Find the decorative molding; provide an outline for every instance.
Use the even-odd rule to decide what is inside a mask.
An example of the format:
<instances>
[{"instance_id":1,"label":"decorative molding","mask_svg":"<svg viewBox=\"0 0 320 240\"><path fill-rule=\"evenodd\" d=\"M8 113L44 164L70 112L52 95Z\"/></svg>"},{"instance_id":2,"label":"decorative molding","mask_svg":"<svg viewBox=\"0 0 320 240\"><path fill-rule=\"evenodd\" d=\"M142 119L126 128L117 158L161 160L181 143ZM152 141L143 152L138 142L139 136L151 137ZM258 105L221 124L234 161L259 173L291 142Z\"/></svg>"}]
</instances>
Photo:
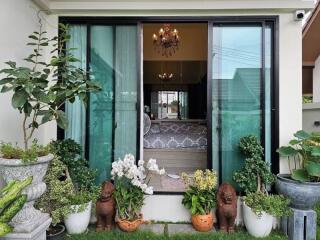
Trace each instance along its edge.
<instances>
[{"instance_id":1,"label":"decorative molding","mask_svg":"<svg viewBox=\"0 0 320 240\"><path fill-rule=\"evenodd\" d=\"M298 9L311 10L314 6L313 0L270 0L266 1L256 0L232 0L228 1L222 0L206 0L202 1L190 0L164 0L160 1L150 0L107 0L92 1L86 0L32 0L42 9L51 11L52 13L73 12L80 12L85 13L107 11L114 11L118 10L125 11L156 11L160 10L164 11L181 10L215 10L219 11L226 10L263 10L282 11L289 12Z\"/></svg>"}]
</instances>

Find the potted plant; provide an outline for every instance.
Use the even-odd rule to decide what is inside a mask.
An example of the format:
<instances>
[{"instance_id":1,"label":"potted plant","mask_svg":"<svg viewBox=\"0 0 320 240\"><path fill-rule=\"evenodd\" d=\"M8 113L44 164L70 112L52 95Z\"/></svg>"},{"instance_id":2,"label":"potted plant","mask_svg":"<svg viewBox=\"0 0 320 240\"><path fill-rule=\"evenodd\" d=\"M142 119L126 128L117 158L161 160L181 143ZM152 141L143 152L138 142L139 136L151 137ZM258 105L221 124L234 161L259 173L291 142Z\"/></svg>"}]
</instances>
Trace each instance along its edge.
<instances>
[{"instance_id":1,"label":"potted plant","mask_svg":"<svg viewBox=\"0 0 320 240\"><path fill-rule=\"evenodd\" d=\"M239 185L242 188L246 195L243 199L243 215L245 226L251 236L258 237L264 237L269 235L272 229L274 216L277 217L284 216L289 214L288 204L289 202L285 197L276 195L268 195L267 187L274 183L275 177L270 171L269 165L263 160L263 149L257 137L253 135L249 135L240 139L239 146L240 151L246 156L245 163L242 169L235 172L233 178Z\"/></svg>"},{"instance_id":2,"label":"potted plant","mask_svg":"<svg viewBox=\"0 0 320 240\"><path fill-rule=\"evenodd\" d=\"M28 202L25 206L25 210L20 212L27 216L20 216L14 224L15 230L19 232L30 232L41 224L49 221L49 216L33 208L33 202L45 192L46 186L42 181L47 169L49 161L53 160L53 155L48 153L47 149L39 145L34 141L30 147L30 142L33 138L34 133L36 129L54 119L60 127L64 129L68 126L68 120L65 114L61 109L62 105L67 101L72 102L77 98L86 103L88 92L96 91L100 89L98 85L88 80L86 71L75 67L71 64L79 60L72 55L71 50L66 49L65 45L70 39L68 32L68 26L61 24L59 26L59 36L48 40L40 22L40 29L29 36L30 42L26 44L33 47L32 53L24 59L28 64L25 66L19 66L14 62L10 61L6 63L8 67L0 71L5 77L0 80L1 92L13 92L11 104L13 108L18 110L23 116L22 128L24 149L5 143L0 146L0 172L6 182L13 180L22 180L29 176L34 176L32 184L25 189L28 196ZM45 50L52 53L51 58L48 62L44 62L41 58Z\"/></svg>"},{"instance_id":3,"label":"potted plant","mask_svg":"<svg viewBox=\"0 0 320 240\"><path fill-rule=\"evenodd\" d=\"M187 189L183 196L182 204L190 211L192 216L191 219L193 227L198 231L205 232L212 230L214 221L214 216L212 210L216 204L216 196L217 176L216 172L207 169L206 171L198 170L190 177L187 173L182 173L182 179L183 179Z\"/></svg>"},{"instance_id":4,"label":"potted plant","mask_svg":"<svg viewBox=\"0 0 320 240\"><path fill-rule=\"evenodd\" d=\"M4 236L11 232L14 229L10 226L10 222L23 207L27 200L27 195L22 194L22 190L32 183L32 177L29 177L21 181L12 181L7 184L1 189L0 194L0 237Z\"/></svg>"},{"instance_id":5,"label":"potted plant","mask_svg":"<svg viewBox=\"0 0 320 240\"><path fill-rule=\"evenodd\" d=\"M62 213L64 216L64 221L68 234L80 234L86 231L89 224L91 215L92 201L95 197L91 192L85 191L75 191L68 195L67 200L68 198L68 204L61 209Z\"/></svg>"},{"instance_id":6,"label":"potted plant","mask_svg":"<svg viewBox=\"0 0 320 240\"><path fill-rule=\"evenodd\" d=\"M291 201L290 205L294 208L301 209L313 209L316 204L320 201L320 135L315 133L310 134L301 130L294 134L294 139L290 141L288 146L282 146L277 150L281 157L285 157L288 159L288 163L290 174L278 174L277 177L276 188L278 192L288 197Z\"/></svg>"},{"instance_id":7,"label":"potted plant","mask_svg":"<svg viewBox=\"0 0 320 240\"><path fill-rule=\"evenodd\" d=\"M68 175L68 170L65 164L61 161L56 155L55 158L50 162L48 170L44 180L47 186L47 191L37 200L36 204L36 208L41 210L42 212L49 213L52 219L52 223L47 231L47 238L50 239L56 238L64 232L65 228L61 223L65 214L62 210L64 206L68 204L68 195L73 191L74 187L70 177Z\"/></svg>"},{"instance_id":8,"label":"potted plant","mask_svg":"<svg viewBox=\"0 0 320 240\"><path fill-rule=\"evenodd\" d=\"M148 172L161 175L165 173L164 169L159 169L155 159L150 159L145 167L145 163L143 160L139 160L137 166L135 163L135 157L131 154L127 154L123 159L112 163L112 169L111 173L115 188L113 195L116 202L116 221L120 229L127 232L131 232L137 230L137 229L143 221L143 217L141 213L141 209L143 205L145 194L152 195L153 193L153 187L147 185L151 177L147 181L146 179Z\"/></svg>"}]
</instances>

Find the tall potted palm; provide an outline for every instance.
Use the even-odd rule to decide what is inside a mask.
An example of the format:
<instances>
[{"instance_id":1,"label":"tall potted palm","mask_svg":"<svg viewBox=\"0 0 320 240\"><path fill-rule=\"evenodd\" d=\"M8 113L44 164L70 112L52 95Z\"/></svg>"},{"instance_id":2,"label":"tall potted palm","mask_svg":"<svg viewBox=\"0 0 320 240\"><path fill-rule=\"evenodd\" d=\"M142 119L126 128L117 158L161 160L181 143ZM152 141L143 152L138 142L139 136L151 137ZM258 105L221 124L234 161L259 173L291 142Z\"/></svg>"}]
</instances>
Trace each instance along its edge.
<instances>
[{"instance_id":1,"label":"tall potted palm","mask_svg":"<svg viewBox=\"0 0 320 240\"><path fill-rule=\"evenodd\" d=\"M291 199L291 207L299 209L313 209L316 204L320 201L320 135L315 133L310 134L301 130L294 134L295 138L290 141L288 146L282 146L277 150L280 156L287 158L290 174L278 174L277 177L276 187L277 191Z\"/></svg>"},{"instance_id":2,"label":"tall potted palm","mask_svg":"<svg viewBox=\"0 0 320 240\"><path fill-rule=\"evenodd\" d=\"M39 128L50 121L55 120L58 126L64 129L68 127L68 120L65 114L61 109L62 105L67 101L72 102L78 98L85 103L87 99L87 92L98 91L100 87L88 79L88 74L81 69L75 67L71 64L78 61L69 50L65 48L66 43L71 39L68 33L68 26L61 24L59 25L60 31L59 37L48 39L40 23L40 30L32 33L29 37L30 41L26 44L33 47L32 53L24 59L27 63L26 66L19 66L13 61L6 62L7 68L1 70L0 73L5 76L0 79L1 93L9 92L13 93L11 101L13 108L19 111L23 116L23 120L21 128L23 137L23 149L10 143L2 143L0 147L0 174L6 182L13 180L21 180L33 175L33 183L24 190L28 197L27 202L24 207L16 216L12 221L15 232L30 232L40 225L45 222L49 222L49 216L37 210L33 207L34 201L38 198L45 192L46 188L43 178L47 170L48 164L53 158L46 147L40 146L33 138L35 130ZM43 59L43 54L45 50L51 52L50 60L46 62Z\"/></svg>"}]
</instances>

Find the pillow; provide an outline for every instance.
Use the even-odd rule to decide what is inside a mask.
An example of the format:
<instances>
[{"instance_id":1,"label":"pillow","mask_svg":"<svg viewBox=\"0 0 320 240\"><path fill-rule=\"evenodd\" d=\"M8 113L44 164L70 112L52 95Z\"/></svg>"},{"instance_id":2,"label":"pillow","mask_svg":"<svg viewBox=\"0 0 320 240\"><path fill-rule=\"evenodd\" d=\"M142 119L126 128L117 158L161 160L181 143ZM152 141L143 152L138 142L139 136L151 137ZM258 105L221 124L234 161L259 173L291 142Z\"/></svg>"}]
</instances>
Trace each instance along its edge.
<instances>
[{"instance_id":1,"label":"pillow","mask_svg":"<svg viewBox=\"0 0 320 240\"><path fill-rule=\"evenodd\" d=\"M161 133L160 132L160 127L158 123L152 123L150 129L150 133L155 134Z\"/></svg>"},{"instance_id":2,"label":"pillow","mask_svg":"<svg viewBox=\"0 0 320 240\"><path fill-rule=\"evenodd\" d=\"M149 131L151 126L151 121L149 116L147 116L149 115L145 113L144 115L143 122L143 132L145 136Z\"/></svg>"}]
</instances>

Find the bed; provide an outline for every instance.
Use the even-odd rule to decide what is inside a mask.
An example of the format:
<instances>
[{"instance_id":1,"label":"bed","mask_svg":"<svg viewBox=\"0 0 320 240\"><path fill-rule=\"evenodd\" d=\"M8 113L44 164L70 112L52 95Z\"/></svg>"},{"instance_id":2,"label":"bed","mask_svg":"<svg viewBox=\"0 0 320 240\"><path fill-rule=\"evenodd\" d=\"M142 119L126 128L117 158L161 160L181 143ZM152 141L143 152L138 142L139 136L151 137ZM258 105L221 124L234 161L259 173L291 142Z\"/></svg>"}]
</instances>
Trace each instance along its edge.
<instances>
[{"instance_id":1,"label":"bed","mask_svg":"<svg viewBox=\"0 0 320 240\"><path fill-rule=\"evenodd\" d=\"M202 121L194 122L196 121L184 121L151 121L151 125L148 131L144 136L144 149L182 149L186 148L201 149L207 149L207 128Z\"/></svg>"},{"instance_id":2,"label":"bed","mask_svg":"<svg viewBox=\"0 0 320 240\"><path fill-rule=\"evenodd\" d=\"M156 158L160 167L164 167L166 169L167 175L155 178L151 181L155 191L176 192L184 191L184 186L181 179L173 179L168 176L171 174L179 176L182 172L184 172L192 174L197 169L207 169L207 129L205 120L152 120L144 136L144 159Z\"/></svg>"}]
</instances>

